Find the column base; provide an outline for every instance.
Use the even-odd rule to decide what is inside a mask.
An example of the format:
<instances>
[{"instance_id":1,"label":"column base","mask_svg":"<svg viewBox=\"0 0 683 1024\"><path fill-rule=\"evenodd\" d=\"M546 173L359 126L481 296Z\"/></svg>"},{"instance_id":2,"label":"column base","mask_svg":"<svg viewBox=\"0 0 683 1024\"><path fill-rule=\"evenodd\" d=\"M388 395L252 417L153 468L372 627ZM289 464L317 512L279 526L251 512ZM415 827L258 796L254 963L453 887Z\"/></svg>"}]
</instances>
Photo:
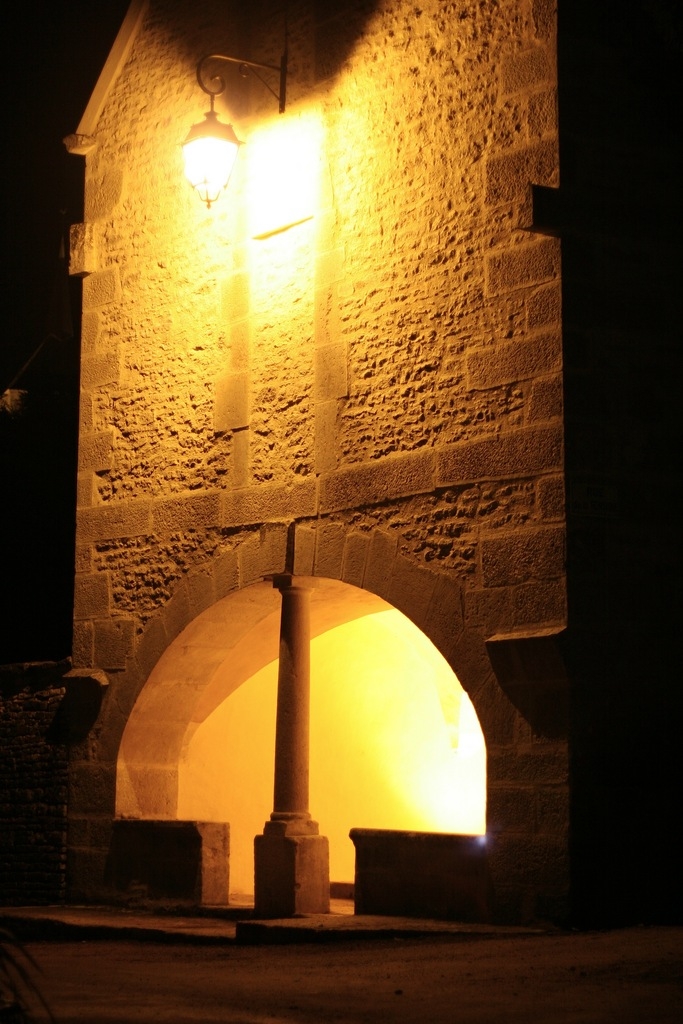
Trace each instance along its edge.
<instances>
[{"instance_id":1,"label":"column base","mask_svg":"<svg viewBox=\"0 0 683 1024\"><path fill-rule=\"evenodd\" d=\"M327 837L316 835L282 835L265 834L256 836L254 842L255 864L255 917L270 919L329 912L329 850Z\"/></svg>"}]
</instances>

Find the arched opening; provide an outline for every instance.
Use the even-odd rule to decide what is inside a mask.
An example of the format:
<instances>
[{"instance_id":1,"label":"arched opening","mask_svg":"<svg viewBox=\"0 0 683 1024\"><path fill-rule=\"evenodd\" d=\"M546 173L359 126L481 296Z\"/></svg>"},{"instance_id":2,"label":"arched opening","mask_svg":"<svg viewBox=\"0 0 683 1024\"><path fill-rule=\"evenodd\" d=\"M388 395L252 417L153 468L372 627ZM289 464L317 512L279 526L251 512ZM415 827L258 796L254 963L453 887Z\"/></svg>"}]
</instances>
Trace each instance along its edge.
<instances>
[{"instance_id":1,"label":"arched opening","mask_svg":"<svg viewBox=\"0 0 683 1024\"><path fill-rule=\"evenodd\" d=\"M311 811L330 842L330 877L334 883L354 880L354 850L348 834L351 827L476 834L485 832L486 771L484 739L474 709L449 665L427 637L406 616L373 594L337 581L319 579L311 599ZM253 893L253 837L262 830L272 808L279 595L268 582L231 594L194 620L163 655L141 693L124 732L118 763L117 812L120 817L230 822L230 888L233 893Z\"/></svg>"}]
</instances>

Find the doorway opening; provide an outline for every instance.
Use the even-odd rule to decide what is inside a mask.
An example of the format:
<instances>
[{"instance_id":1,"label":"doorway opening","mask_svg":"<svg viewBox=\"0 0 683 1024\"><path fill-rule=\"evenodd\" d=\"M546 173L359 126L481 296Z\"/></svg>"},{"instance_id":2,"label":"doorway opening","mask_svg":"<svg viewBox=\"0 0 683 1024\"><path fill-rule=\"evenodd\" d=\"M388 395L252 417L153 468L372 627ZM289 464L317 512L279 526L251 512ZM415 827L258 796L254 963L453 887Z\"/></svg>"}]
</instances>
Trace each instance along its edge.
<instances>
[{"instance_id":1,"label":"doorway opening","mask_svg":"<svg viewBox=\"0 0 683 1024\"><path fill-rule=\"evenodd\" d=\"M312 592L310 810L330 844L331 883L353 883L355 853L348 831L358 828L478 835L485 832L486 792L486 754L484 738L474 708L448 663L425 635L402 613L371 593L338 581L318 579ZM228 596L194 620L164 653L142 691L128 721L120 749L117 778L117 816L129 818L193 820L230 823L230 892L239 897L253 894L253 837L260 832L272 809L279 610L279 593L263 582Z\"/></svg>"}]
</instances>

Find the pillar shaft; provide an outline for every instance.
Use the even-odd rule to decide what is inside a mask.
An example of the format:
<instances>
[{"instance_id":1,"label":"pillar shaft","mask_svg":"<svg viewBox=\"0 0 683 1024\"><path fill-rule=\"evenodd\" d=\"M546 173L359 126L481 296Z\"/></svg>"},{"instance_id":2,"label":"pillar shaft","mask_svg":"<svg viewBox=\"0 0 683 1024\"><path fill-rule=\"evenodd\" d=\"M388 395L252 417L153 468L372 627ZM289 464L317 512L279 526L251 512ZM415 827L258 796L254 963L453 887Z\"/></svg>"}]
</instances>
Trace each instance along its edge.
<instances>
[{"instance_id":1,"label":"pillar shaft","mask_svg":"<svg viewBox=\"0 0 683 1024\"><path fill-rule=\"evenodd\" d=\"M277 577L275 583L282 595L276 727L273 817L309 817L309 725L310 703L310 591L303 586L295 584L291 577Z\"/></svg>"},{"instance_id":2,"label":"pillar shaft","mask_svg":"<svg viewBox=\"0 0 683 1024\"><path fill-rule=\"evenodd\" d=\"M327 839L319 835L317 822L311 820L309 809L310 624L310 592L303 582L288 575L274 577L274 585L282 595L275 750L274 807L261 835L255 837L255 914L261 917L286 917L306 913L329 913L329 856Z\"/></svg>"}]
</instances>

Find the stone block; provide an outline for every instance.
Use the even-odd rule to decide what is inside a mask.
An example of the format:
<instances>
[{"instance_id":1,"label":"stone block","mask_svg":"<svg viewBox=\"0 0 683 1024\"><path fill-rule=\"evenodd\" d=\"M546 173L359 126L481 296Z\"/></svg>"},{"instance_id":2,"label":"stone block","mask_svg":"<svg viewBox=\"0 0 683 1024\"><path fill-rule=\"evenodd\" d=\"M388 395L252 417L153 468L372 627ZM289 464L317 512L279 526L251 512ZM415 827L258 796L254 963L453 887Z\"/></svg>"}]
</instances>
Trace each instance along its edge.
<instances>
[{"instance_id":1,"label":"stone block","mask_svg":"<svg viewBox=\"0 0 683 1024\"><path fill-rule=\"evenodd\" d=\"M315 469L318 474L333 471L337 465L336 447L337 443L337 423L339 404L337 399L315 403Z\"/></svg>"},{"instance_id":2,"label":"stone block","mask_svg":"<svg viewBox=\"0 0 683 1024\"><path fill-rule=\"evenodd\" d=\"M213 604L216 598L213 575L205 570L192 572L187 576L186 585L190 609L190 616L194 618Z\"/></svg>"},{"instance_id":3,"label":"stone block","mask_svg":"<svg viewBox=\"0 0 683 1024\"><path fill-rule=\"evenodd\" d=\"M69 275L74 276L84 276L97 271L97 254L94 239L94 225L85 223L71 224L69 235Z\"/></svg>"},{"instance_id":4,"label":"stone block","mask_svg":"<svg viewBox=\"0 0 683 1024\"><path fill-rule=\"evenodd\" d=\"M541 528L515 532L502 537L482 539L480 546L482 573L485 586L493 587L514 585L533 580L546 580L563 576L565 565L565 531L559 527L549 526Z\"/></svg>"},{"instance_id":5,"label":"stone block","mask_svg":"<svg viewBox=\"0 0 683 1024\"><path fill-rule=\"evenodd\" d=\"M118 203L121 196L123 185L123 173L121 167L110 167L104 174L96 178L91 175L86 175L85 206L85 220L89 222L101 219L109 215Z\"/></svg>"},{"instance_id":6,"label":"stone block","mask_svg":"<svg viewBox=\"0 0 683 1024\"><path fill-rule=\"evenodd\" d=\"M244 488L248 484L250 477L249 467L250 449L250 435L248 430L241 430L232 434L232 452L230 480L233 489Z\"/></svg>"},{"instance_id":7,"label":"stone block","mask_svg":"<svg viewBox=\"0 0 683 1024\"><path fill-rule=\"evenodd\" d=\"M345 468L334 473L322 477L320 483L320 512L324 513L373 504L393 498L431 492L434 484L434 457L431 450L394 456L371 463L367 462Z\"/></svg>"},{"instance_id":8,"label":"stone block","mask_svg":"<svg viewBox=\"0 0 683 1024\"><path fill-rule=\"evenodd\" d=\"M342 524L330 523L323 523L316 529L316 546L314 575L336 579L341 579L345 544L345 528Z\"/></svg>"},{"instance_id":9,"label":"stone block","mask_svg":"<svg viewBox=\"0 0 683 1024\"><path fill-rule=\"evenodd\" d=\"M107 670L118 670L125 669L127 659L133 655L134 639L134 619L124 619L116 618L94 622L94 652L95 664L100 668Z\"/></svg>"},{"instance_id":10,"label":"stone block","mask_svg":"<svg viewBox=\"0 0 683 1024\"><path fill-rule=\"evenodd\" d=\"M543 520L563 520L565 516L565 481L562 475L542 477L537 483L536 490L538 511Z\"/></svg>"},{"instance_id":11,"label":"stone block","mask_svg":"<svg viewBox=\"0 0 683 1024\"><path fill-rule=\"evenodd\" d=\"M470 354L466 362L469 386L474 389L483 390L495 387L501 384L518 382L550 373L561 365L561 338L555 334L547 334L527 340L499 344L493 350L477 351Z\"/></svg>"},{"instance_id":12,"label":"stone block","mask_svg":"<svg viewBox=\"0 0 683 1024\"><path fill-rule=\"evenodd\" d=\"M532 0L532 15L537 37L541 39L551 39L554 35L556 30L557 10L557 4L556 0Z\"/></svg>"},{"instance_id":13,"label":"stone block","mask_svg":"<svg viewBox=\"0 0 683 1024\"><path fill-rule=\"evenodd\" d=\"M542 626L551 623L564 624L567 616L566 591L564 579L522 584L512 588L512 599L515 628L525 626Z\"/></svg>"},{"instance_id":14,"label":"stone block","mask_svg":"<svg viewBox=\"0 0 683 1024\"><path fill-rule=\"evenodd\" d=\"M363 584L364 588L388 600L391 589L391 579L398 540L394 535L378 530L371 533L369 549L367 555Z\"/></svg>"},{"instance_id":15,"label":"stone block","mask_svg":"<svg viewBox=\"0 0 683 1024\"><path fill-rule=\"evenodd\" d=\"M220 555L214 562L214 576L216 591L216 597L219 599L238 588L239 583L238 558L236 550L229 550Z\"/></svg>"},{"instance_id":16,"label":"stone block","mask_svg":"<svg viewBox=\"0 0 683 1024\"><path fill-rule=\"evenodd\" d=\"M289 520L316 515L317 487L315 478L308 478L290 487L279 485L261 485L227 493L223 497L222 526L240 526L270 522L277 520Z\"/></svg>"},{"instance_id":17,"label":"stone block","mask_svg":"<svg viewBox=\"0 0 683 1024\"><path fill-rule=\"evenodd\" d=\"M260 539L258 535L252 535L239 546L238 553L238 558L240 585L243 587L258 581L262 578L262 567Z\"/></svg>"},{"instance_id":18,"label":"stone block","mask_svg":"<svg viewBox=\"0 0 683 1024\"><path fill-rule=\"evenodd\" d=\"M410 612L410 616L419 627L423 626L431 600L437 584L438 576L423 566L418 564L403 556L398 556L394 562L393 570L389 592L389 602L404 613Z\"/></svg>"},{"instance_id":19,"label":"stone block","mask_svg":"<svg viewBox=\"0 0 683 1024\"><path fill-rule=\"evenodd\" d=\"M296 523L294 539L294 575L313 576L316 541L316 529Z\"/></svg>"},{"instance_id":20,"label":"stone block","mask_svg":"<svg viewBox=\"0 0 683 1024\"><path fill-rule=\"evenodd\" d=\"M94 574L77 576L75 580L74 601L74 616L76 620L81 619L102 618L107 616L109 612L110 586L109 573L101 572Z\"/></svg>"},{"instance_id":21,"label":"stone block","mask_svg":"<svg viewBox=\"0 0 683 1024\"><path fill-rule=\"evenodd\" d=\"M164 535L186 530L197 530L220 525L221 515L221 491L205 491L199 494L186 495L156 502L153 506L153 526L156 533Z\"/></svg>"},{"instance_id":22,"label":"stone block","mask_svg":"<svg viewBox=\"0 0 683 1024\"><path fill-rule=\"evenodd\" d=\"M77 668L84 667L90 667L94 665L94 627L92 621L74 621L72 647L72 665Z\"/></svg>"},{"instance_id":23,"label":"stone block","mask_svg":"<svg viewBox=\"0 0 683 1024\"><path fill-rule=\"evenodd\" d=\"M370 542L370 537L357 531L346 536L342 567L342 578L345 582L358 587L362 587L365 573L365 568Z\"/></svg>"},{"instance_id":24,"label":"stone block","mask_svg":"<svg viewBox=\"0 0 683 1024\"><path fill-rule=\"evenodd\" d=\"M535 832L536 816L536 805L535 798L536 792L532 787L507 785L503 786L489 785L487 789L487 826L489 830L497 834L503 831L510 833L518 832L529 834Z\"/></svg>"},{"instance_id":25,"label":"stone block","mask_svg":"<svg viewBox=\"0 0 683 1024\"><path fill-rule=\"evenodd\" d=\"M488 159L486 167L486 186L485 199L488 204L495 205L517 201L527 198L531 184L557 185L559 173L559 160L556 141L552 139L523 149L510 152Z\"/></svg>"},{"instance_id":26,"label":"stone block","mask_svg":"<svg viewBox=\"0 0 683 1024\"><path fill-rule=\"evenodd\" d=\"M288 525L283 523L267 524L260 529L260 567L262 576L284 572L287 555L288 535Z\"/></svg>"},{"instance_id":27,"label":"stone block","mask_svg":"<svg viewBox=\"0 0 683 1024\"><path fill-rule=\"evenodd\" d=\"M561 287L559 283L539 287L526 297L526 314L527 326L529 330L546 328L549 324L560 327L562 315L561 302Z\"/></svg>"},{"instance_id":28,"label":"stone block","mask_svg":"<svg viewBox=\"0 0 683 1024\"><path fill-rule=\"evenodd\" d=\"M100 315L95 311L91 311L83 314L81 320L81 349L82 355L92 355L95 351L100 329Z\"/></svg>"},{"instance_id":29,"label":"stone block","mask_svg":"<svg viewBox=\"0 0 683 1024\"><path fill-rule=\"evenodd\" d=\"M339 304L336 286L331 285L316 289L314 300L314 340L316 346L323 346L340 341L341 329L339 313Z\"/></svg>"},{"instance_id":30,"label":"stone block","mask_svg":"<svg viewBox=\"0 0 683 1024\"><path fill-rule=\"evenodd\" d=\"M567 746L564 741L550 741L542 743L530 750L510 748L496 749L495 744L489 745L487 736L487 771L489 778L497 783L504 781L513 784L533 785L568 784L568 761Z\"/></svg>"},{"instance_id":31,"label":"stone block","mask_svg":"<svg viewBox=\"0 0 683 1024\"><path fill-rule=\"evenodd\" d=\"M545 238L533 244L515 247L490 255L486 260L487 291L489 295L496 295L505 292L527 287L557 278L560 272L560 259L559 240L552 238Z\"/></svg>"},{"instance_id":32,"label":"stone block","mask_svg":"<svg viewBox=\"0 0 683 1024\"><path fill-rule=\"evenodd\" d=\"M79 456L78 465L80 471L90 469L96 471L102 471L111 468L113 456L113 435L110 431L101 433L81 434L79 445Z\"/></svg>"},{"instance_id":33,"label":"stone block","mask_svg":"<svg viewBox=\"0 0 683 1024\"><path fill-rule=\"evenodd\" d=\"M136 643L135 657L140 671L141 678L147 680L156 664L167 648L169 643L169 637L166 631L163 618L155 615L146 625L144 631Z\"/></svg>"},{"instance_id":34,"label":"stone block","mask_svg":"<svg viewBox=\"0 0 683 1024\"><path fill-rule=\"evenodd\" d=\"M514 588L502 587L467 590L464 595L465 621L468 628L477 630L484 636L488 636L494 633L511 630L514 623L513 598Z\"/></svg>"},{"instance_id":35,"label":"stone block","mask_svg":"<svg viewBox=\"0 0 683 1024\"><path fill-rule=\"evenodd\" d=\"M225 823L211 823L188 821L119 820L114 822L110 849L106 864L105 883L120 898L136 901L142 899L179 901L194 906L206 905L223 906L228 905L229 875L229 825Z\"/></svg>"},{"instance_id":36,"label":"stone block","mask_svg":"<svg viewBox=\"0 0 683 1024\"><path fill-rule=\"evenodd\" d=\"M120 288L118 268L111 268L104 271L94 273L84 278L83 285L83 309L87 311L116 301L120 296Z\"/></svg>"},{"instance_id":37,"label":"stone block","mask_svg":"<svg viewBox=\"0 0 683 1024\"><path fill-rule=\"evenodd\" d=\"M341 278L344 261L344 255L342 249L331 249L317 254L315 272L315 285L316 291L323 289Z\"/></svg>"},{"instance_id":38,"label":"stone block","mask_svg":"<svg viewBox=\"0 0 683 1024\"><path fill-rule=\"evenodd\" d=\"M216 383L214 414L214 430L218 433L233 430L237 430L249 426L250 412L250 375L246 372L228 374Z\"/></svg>"},{"instance_id":39,"label":"stone block","mask_svg":"<svg viewBox=\"0 0 683 1024\"><path fill-rule=\"evenodd\" d=\"M561 417L563 412L563 385L561 375L551 376L533 382L529 399L527 417L529 422L545 422Z\"/></svg>"},{"instance_id":40,"label":"stone block","mask_svg":"<svg viewBox=\"0 0 683 1024\"><path fill-rule=\"evenodd\" d=\"M231 367L234 372L238 373L249 369L251 339L251 326L249 320L242 320L231 325L230 330L230 357Z\"/></svg>"},{"instance_id":41,"label":"stone block","mask_svg":"<svg viewBox=\"0 0 683 1024\"><path fill-rule=\"evenodd\" d=\"M332 399L342 398L348 395L347 345L343 343L323 344L316 348L314 359L315 389L316 401L323 402Z\"/></svg>"},{"instance_id":42,"label":"stone block","mask_svg":"<svg viewBox=\"0 0 683 1024\"><path fill-rule=\"evenodd\" d=\"M87 389L94 389L109 384L115 384L119 378L119 361L117 351L104 354L87 356L81 359L81 387Z\"/></svg>"},{"instance_id":43,"label":"stone block","mask_svg":"<svg viewBox=\"0 0 683 1024\"><path fill-rule=\"evenodd\" d=\"M91 507L97 495L97 489L95 475L92 470L86 470L78 473L77 480L77 508L81 509Z\"/></svg>"},{"instance_id":44,"label":"stone block","mask_svg":"<svg viewBox=\"0 0 683 1024\"><path fill-rule=\"evenodd\" d=\"M428 607L423 628L425 632L447 660L464 628L463 617L463 600L462 591L457 581L444 575L439 575Z\"/></svg>"},{"instance_id":45,"label":"stone block","mask_svg":"<svg viewBox=\"0 0 683 1024\"><path fill-rule=\"evenodd\" d=\"M502 93L508 94L526 90L541 83L554 80L555 74L553 65L545 48L538 46L505 59L502 63L501 70Z\"/></svg>"},{"instance_id":46,"label":"stone block","mask_svg":"<svg viewBox=\"0 0 683 1024\"><path fill-rule=\"evenodd\" d=\"M512 433L481 441L451 445L437 453L436 486L442 486L491 479L512 479L516 477L528 476L562 468L562 431L559 425L555 427L541 427L525 428Z\"/></svg>"},{"instance_id":47,"label":"stone block","mask_svg":"<svg viewBox=\"0 0 683 1024\"><path fill-rule=\"evenodd\" d=\"M169 642L176 638L189 622L192 616L191 603L187 578L174 587L174 592L161 611L161 621L163 625L163 634Z\"/></svg>"},{"instance_id":48,"label":"stone block","mask_svg":"<svg viewBox=\"0 0 683 1024\"><path fill-rule=\"evenodd\" d=\"M536 94L530 97L528 109L528 127L531 138L539 138L551 136L556 136L558 116L557 111L557 90L553 88ZM555 180L552 184L558 184Z\"/></svg>"},{"instance_id":49,"label":"stone block","mask_svg":"<svg viewBox=\"0 0 683 1024\"><path fill-rule=\"evenodd\" d=\"M77 521L79 543L90 543L103 540L149 535L152 530L152 503L148 501L132 501L128 502L110 502L104 505L78 510Z\"/></svg>"},{"instance_id":50,"label":"stone block","mask_svg":"<svg viewBox=\"0 0 683 1024\"><path fill-rule=\"evenodd\" d=\"M108 764L99 763L95 764L80 763L70 766L69 781L69 796L68 801L69 813L82 818L88 814L97 814L101 815L114 813L116 767L114 763Z\"/></svg>"},{"instance_id":51,"label":"stone block","mask_svg":"<svg viewBox=\"0 0 683 1024\"><path fill-rule=\"evenodd\" d=\"M490 921L492 890L484 837L355 828L349 833L356 849L356 862L354 892L355 913L481 922Z\"/></svg>"},{"instance_id":52,"label":"stone block","mask_svg":"<svg viewBox=\"0 0 683 1024\"><path fill-rule=\"evenodd\" d=\"M329 861L328 838L317 835L256 835L254 842L255 866L255 900L254 917L266 919L294 917L304 914L328 913L330 904Z\"/></svg>"}]
</instances>

